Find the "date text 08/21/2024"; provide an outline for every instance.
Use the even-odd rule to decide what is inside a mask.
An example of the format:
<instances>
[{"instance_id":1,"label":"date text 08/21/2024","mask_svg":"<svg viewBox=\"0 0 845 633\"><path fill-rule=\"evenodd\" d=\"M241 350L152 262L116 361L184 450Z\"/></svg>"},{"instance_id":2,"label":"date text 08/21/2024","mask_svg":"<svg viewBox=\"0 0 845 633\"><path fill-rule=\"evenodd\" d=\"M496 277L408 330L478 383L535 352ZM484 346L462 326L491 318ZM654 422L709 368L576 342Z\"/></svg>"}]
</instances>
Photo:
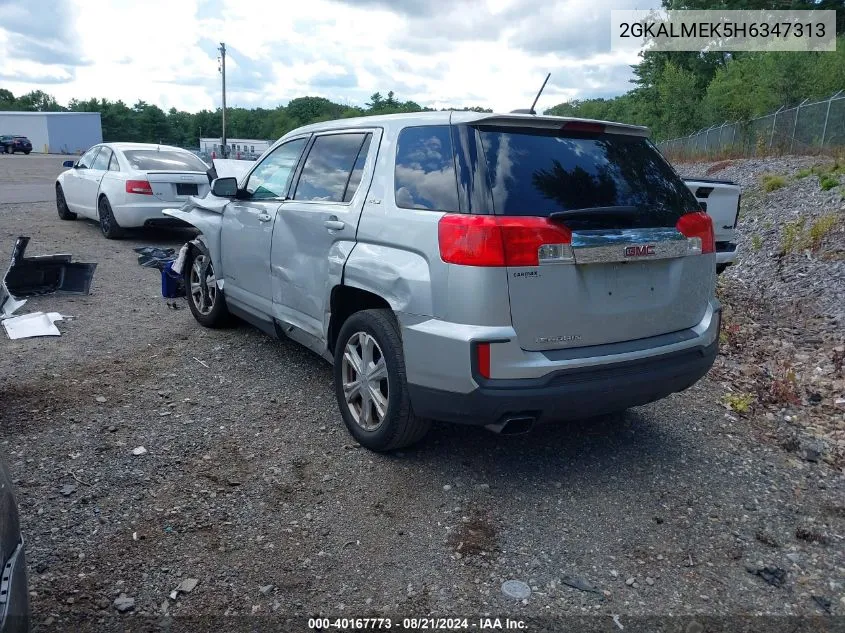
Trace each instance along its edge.
<instances>
[{"instance_id":1,"label":"date text 08/21/2024","mask_svg":"<svg viewBox=\"0 0 845 633\"><path fill-rule=\"evenodd\" d=\"M370 630L389 630L394 628L407 631L417 630L523 630L527 627L524 621L515 619L482 617L483 618L404 618L400 621L389 618L312 618L307 621L309 630L323 631L336 630L347 631Z\"/></svg>"}]
</instances>

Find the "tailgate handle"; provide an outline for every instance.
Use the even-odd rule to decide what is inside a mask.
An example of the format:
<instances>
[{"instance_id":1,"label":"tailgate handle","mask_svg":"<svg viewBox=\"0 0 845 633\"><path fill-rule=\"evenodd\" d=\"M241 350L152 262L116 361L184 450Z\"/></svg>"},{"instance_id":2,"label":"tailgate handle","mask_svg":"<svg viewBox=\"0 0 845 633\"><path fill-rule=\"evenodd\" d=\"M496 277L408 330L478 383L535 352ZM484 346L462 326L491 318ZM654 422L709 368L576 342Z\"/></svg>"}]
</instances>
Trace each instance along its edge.
<instances>
[{"instance_id":1,"label":"tailgate handle","mask_svg":"<svg viewBox=\"0 0 845 633\"><path fill-rule=\"evenodd\" d=\"M345 226L345 222L338 220L336 216L332 216L324 222L324 224L328 230L342 230Z\"/></svg>"},{"instance_id":2,"label":"tailgate handle","mask_svg":"<svg viewBox=\"0 0 845 633\"><path fill-rule=\"evenodd\" d=\"M264 213L257 215L257 217L260 222L267 222L271 220L272 219L271 215Z\"/></svg>"}]
</instances>

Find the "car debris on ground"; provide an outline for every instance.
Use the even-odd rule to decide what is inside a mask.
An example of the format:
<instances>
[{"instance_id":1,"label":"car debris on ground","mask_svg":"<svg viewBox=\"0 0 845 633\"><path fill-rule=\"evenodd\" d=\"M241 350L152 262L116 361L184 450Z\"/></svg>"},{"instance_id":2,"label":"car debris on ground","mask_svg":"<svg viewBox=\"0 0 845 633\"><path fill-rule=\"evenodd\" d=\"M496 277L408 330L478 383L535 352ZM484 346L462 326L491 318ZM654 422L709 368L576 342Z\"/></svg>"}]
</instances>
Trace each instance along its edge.
<instances>
[{"instance_id":1,"label":"car debris on ground","mask_svg":"<svg viewBox=\"0 0 845 633\"><path fill-rule=\"evenodd\" d=\"M19 236L16 241L12 254L10 265L0 285L0 318L10 339L15 339L44 336L60 336L61 333L55 325L55 321L69 318L57 312L36 312L14 317L14 313L26 303L26 298L55 293L64 294L89 294L96 263L71 262L71 254L59 254L29 257L25 257L25 251L30 240L29 236Z\"/></svg>"},{"instance_id":2,"label":"car debris on ground","mask_svg":"<svg viewBox=\"0 0 845 633\"><path fill-rule=\"evenodd\" d=\"M44 336L60 336L61 334L54 322L58 320L64 320L64 316L56 312L46 313L38 312L28 314L4 319L3 325L9 338L13 340L17 339Z\"/></svg>"},{"instance_id":3,"label":"car debris on ground","mask_svg":"<svg viewBox=\"0 0 845 633\"><path fill-rule=\"evenodd\" d=\"M138 262L140 266L159 269L161 275L161 288L162 296L169 299L184 297L186 293L182 272L182 268L188 252L189 244L184 244L178 252L174 248L140 247L134 249L138 254ZM178 305L174 302L167 302L168 307L179 309Z\"/></svg>"}]
</instances>

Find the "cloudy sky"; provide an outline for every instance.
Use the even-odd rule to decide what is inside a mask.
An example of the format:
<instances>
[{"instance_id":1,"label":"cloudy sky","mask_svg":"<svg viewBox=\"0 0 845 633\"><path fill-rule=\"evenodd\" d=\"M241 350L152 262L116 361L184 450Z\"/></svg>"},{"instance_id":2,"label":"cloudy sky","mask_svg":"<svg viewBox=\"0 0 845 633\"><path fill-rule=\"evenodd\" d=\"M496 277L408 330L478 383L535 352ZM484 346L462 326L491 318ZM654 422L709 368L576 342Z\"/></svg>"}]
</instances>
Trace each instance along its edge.
<instances>
[{"instance_id":1,"label":"cloudy sky","mask_svg":"<svg viewBox=\"0 0 845 633\"><path fill-rule=\"evenodd\" d=\"M436 107L479 105L502 111L529 106L547 71L553 75L537 108L542 109L568 99L617 95L629 89L631 53L610 52L610 9L656 8L658 0L165 0L0 0L0 86L18 95L38 88L54 95L63 105L71 98L103 97L132 104L139 99L161 106L193 111L220 106L217 43L227 42L227 90L229 105L273 107L297 96L314 95L361 106L376 91L394 90L398 98Z\"/></svg>"}]
</instances>

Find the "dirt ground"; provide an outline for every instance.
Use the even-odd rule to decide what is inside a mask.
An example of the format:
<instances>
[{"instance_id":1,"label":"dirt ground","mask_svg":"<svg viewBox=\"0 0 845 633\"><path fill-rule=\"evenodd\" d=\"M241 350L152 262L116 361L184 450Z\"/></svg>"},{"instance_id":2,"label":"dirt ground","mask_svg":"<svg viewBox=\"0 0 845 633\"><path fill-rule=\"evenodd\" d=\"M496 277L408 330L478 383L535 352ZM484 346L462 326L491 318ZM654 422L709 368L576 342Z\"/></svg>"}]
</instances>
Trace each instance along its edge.
<instances>
[{"instance_id":1,"label":"dirt ground","mask_svg":"<svg viewBox=\"0 0 845 633\"><path fill-rule=\"evenodd\" d=\"M706 379L686 392L615 417L545 427L520 437L499 437L482 429L437 425L420 446L390 455L376 455L354 445L337 412L328 364L292 342L274 340L245 325L221 331L206 330L196 324L183 300L175 311L161 298L159 272L138 266L133 246L179 246L191 232L140 232L123 241L106 241L93 221L60 222L53 202L0 204L0 256L7 259L15 236L31 235L30 254L71 252L76 260L99 263L90 297L51 296L30 300L20 311L57 311L75 318L58 323L62 337L0 341L0 451L15 479L27 548L34 630L61 630L83 621L98 630L124 630L152 616L275 616L305 631L307 618L318 614L343 617L480 616L527 619L556 631L556 618L589 615L606 630L618 630L639 616L814 616L845 615L845 490L841 473L825 462L806 461L774 444L751 421L727 415L717 384ZM48 184L59 171L62 157L0 156L0 184ZM527 582L533 591L525 601L505 596L501 584L512 579ZM170 594L188 578L199 581L191 591ZM116 609L121 597L135 599L123 614Z\"/></svg>"}]
</instances>

